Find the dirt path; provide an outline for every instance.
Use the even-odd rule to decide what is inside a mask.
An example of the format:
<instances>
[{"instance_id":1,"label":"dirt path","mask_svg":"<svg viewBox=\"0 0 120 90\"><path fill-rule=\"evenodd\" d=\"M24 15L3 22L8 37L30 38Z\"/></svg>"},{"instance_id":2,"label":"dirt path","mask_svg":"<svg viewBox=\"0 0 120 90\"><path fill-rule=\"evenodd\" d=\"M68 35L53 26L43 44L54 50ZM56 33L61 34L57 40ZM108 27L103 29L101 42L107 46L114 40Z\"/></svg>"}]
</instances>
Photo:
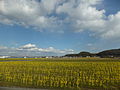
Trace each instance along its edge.
<instances>
[{"instance_id":1,"label":"dirt path","mask_svg":"<svg viewBox=\"0 0 120 90\"><path fill-rule=\"evenodd\" d=\"M0 62L8 62L19 61L34 61L32 60L0 60Z\"/></svg>"}]
</instances>

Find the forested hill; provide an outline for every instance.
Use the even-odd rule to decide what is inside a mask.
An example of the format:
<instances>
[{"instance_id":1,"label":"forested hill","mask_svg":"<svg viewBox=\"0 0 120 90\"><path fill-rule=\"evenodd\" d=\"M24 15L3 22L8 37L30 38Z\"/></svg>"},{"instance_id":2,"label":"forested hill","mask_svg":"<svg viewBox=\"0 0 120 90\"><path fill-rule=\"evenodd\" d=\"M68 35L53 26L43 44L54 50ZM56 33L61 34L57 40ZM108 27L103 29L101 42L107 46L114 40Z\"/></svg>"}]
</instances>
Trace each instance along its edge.
<instances>
[{"instance_id":1,"label":"forested hill","mask_svg":"<svg viewBox=\"0 0 120 90\"><path fill-rule=\"evenodd\" d=\"M109 50L106 50L101 52L95 53L85 52L81 52L77 54L68 54L64 56L67 57L120 57L120 49L113 49Z\"/></svg>"}]
</instances>

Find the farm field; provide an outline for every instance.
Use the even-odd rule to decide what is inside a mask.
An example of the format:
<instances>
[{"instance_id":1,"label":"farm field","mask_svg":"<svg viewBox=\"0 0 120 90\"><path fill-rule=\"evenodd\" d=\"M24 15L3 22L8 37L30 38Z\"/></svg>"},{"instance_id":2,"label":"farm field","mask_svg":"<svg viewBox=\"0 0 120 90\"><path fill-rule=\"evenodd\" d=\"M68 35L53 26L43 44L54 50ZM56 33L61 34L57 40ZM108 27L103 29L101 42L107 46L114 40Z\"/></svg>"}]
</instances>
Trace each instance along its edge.
<instances>
[{"instance_id":1,"label":"farm field","mask_svg":"<svg viewBox=\"0 0 120 90\"><path fill-rule=\"evenodd\" d=\"M28 59L0 59L0 86L3 87L18 87L27 88L54 89L60 89L69 90L71 89L78 90L94 89L98 90L98 89L102 90L106 89L111 90L109 89L118 90L120 89L120 60L118 59L102 58L64 58L44 59L36 59L30 58ZM23 60L24 61L19 61L19 60Z\"/></svg>"}]
</instances>

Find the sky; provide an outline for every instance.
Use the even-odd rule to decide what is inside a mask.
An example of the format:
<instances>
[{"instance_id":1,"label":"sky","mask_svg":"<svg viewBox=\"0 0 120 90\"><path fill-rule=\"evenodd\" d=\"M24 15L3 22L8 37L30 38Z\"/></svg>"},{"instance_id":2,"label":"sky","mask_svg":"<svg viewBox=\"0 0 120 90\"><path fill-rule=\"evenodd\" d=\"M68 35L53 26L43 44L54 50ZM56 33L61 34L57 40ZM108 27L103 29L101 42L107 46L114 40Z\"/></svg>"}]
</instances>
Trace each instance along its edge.
<instances>
[{"instance_id":1,"label":"sky","mask_svg":"<svg viewBox=\"0 0 120 90\"><path fill-rule=\"evenodd\" d=\"M0 0L0 55L19 56L56 56L75 53L78 53L82 51L87 51L95 53L98 52L109 49L116 49L120 48L120 0Z\"/></svg>"}]
</instances>

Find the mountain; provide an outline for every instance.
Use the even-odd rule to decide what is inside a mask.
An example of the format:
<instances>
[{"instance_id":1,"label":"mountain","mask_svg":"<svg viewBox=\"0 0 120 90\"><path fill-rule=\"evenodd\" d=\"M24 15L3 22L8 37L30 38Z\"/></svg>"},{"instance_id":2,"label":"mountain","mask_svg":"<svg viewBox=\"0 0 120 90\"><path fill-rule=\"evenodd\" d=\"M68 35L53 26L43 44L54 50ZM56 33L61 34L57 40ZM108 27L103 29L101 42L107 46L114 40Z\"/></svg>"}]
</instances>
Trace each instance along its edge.
<instances>
[{"instance_id":1,"label":"mountain","mask_svg":"<svg viewBox=\"0 0 120 90\"><path fill-rule=\"evenodd\" d=\"M68 54L64 56L66 57L95 57L97 55L89 52L84 52L86 51L82 52L81 52L77 54Z\"/></svg>"},{"instance_id":2,"label":"mountain","mask_svg":"<svg viewBox=\"0 0 120 90\"><path fill-rule=\"evenodd\" d=\"M120 49L113 49L111 50L106 50L98 53L97 56L104 57L120 57Z\"/></svg>"},{"instance_id":3,"label":"mountain","mask_svg":"<svg viewBox=\"0 0 120 90\"><path fill-rule=\"evenodd\" d=\"M81 52L77 54L68 54L64 56L67 57L120 57L120 49L113 49L109 50L106 50L101 52L95 53L85 52Z\"/></svg>"}]
</instances>

